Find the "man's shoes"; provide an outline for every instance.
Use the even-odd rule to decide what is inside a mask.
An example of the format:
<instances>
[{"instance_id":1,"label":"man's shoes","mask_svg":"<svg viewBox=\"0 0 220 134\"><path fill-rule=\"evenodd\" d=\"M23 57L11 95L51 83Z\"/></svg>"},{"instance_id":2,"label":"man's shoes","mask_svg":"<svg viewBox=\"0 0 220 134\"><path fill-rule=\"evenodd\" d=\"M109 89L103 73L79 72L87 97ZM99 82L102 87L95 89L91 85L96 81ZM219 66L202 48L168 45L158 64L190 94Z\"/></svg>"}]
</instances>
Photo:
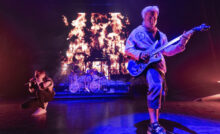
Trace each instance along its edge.
<instances>
[{"instance_id":1,"label":"man's shoes","mask_svg":"<svg viewBox=\"0 0 220 134\"><path fill-rule=\"evenodd\" d=\"M150 124L148 127L148 129L147 134L166 134L166 130L161 126L160 125L158 122L157 122Z\"/></svg>"}]
</instances>

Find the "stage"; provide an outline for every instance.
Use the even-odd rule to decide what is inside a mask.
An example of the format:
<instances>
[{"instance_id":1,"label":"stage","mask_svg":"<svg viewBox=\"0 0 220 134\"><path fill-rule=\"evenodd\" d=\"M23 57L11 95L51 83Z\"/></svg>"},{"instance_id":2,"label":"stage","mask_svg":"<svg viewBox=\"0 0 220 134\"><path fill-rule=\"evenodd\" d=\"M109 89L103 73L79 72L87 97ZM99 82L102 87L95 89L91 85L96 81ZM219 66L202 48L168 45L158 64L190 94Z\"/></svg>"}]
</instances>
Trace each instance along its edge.
<instances>
[{"instance_id":1,"label":"stage","mask_svg":"<svg viewBox=\"0 0 220 134\"><path fill-rule=\"evenodd\" d=\"M47 134L51 133L52 134L146 134L147 126L149 123L149 119L145 98L121 99L105 99L86 99L64 100L55 100L49 103L47 115L32 117L31 114L34 109L26 110L21 110L20 105L24 100L5 100L1 99L0 106L0 134ZM220 102L214 101L207 102L181 101L168 101L162 111L160 123L168 130L176 134L209 134L220 133Z\"/></svg>"},{"instance_id":2,"label":"stage","mask_svg":"<svg viewBox=\"0 0 220 134\"><path fill-rule=\"evenodd\" d=\"M147 99L156 102L164 92L160 89L168 87L165 106L161 109L160 124L171 133L178 134L220 134L220 37L219 0L187 0L183 1L171 0L164 1L160 0L114 0L110 1L104 0L69 0L65 1L57 0L34 1L26 0L0 0L0 134L146 134L150 120L148 112ZM31 108L26 110L21 109L21 104L25 102L31 94L41 101L50 101L45 115L38 116L31 116L36 109ZM41 95L38 89L43 89L47 95ZM150 59L159 58L152 63L148 64ZM46 103L39 105L46 108ZM157 131L154 127L151 131ZM154 118L150 118L153 123Z\"/></svg>"}]
</instances>

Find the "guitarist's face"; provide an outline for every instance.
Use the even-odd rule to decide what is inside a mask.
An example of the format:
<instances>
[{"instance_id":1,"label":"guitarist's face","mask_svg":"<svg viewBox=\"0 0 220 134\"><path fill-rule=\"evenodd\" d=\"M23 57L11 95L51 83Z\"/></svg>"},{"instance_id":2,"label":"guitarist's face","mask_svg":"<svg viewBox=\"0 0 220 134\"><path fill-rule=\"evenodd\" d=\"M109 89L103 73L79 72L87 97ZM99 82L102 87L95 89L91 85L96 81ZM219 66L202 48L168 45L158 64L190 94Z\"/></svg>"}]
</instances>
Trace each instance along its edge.
<instances>
[{"instance_id":1,"label":"guitarist's face","mask_svg":"<svg viewBox=\"0 0 220 134\"><path fill-rule=\"evenodd\" d=\"M156 27L158 15L157 12L153 11L149 12L148 11L145 15L144 21L146 28L150 30L154 30Z\"/></svg>"}]
</instances>

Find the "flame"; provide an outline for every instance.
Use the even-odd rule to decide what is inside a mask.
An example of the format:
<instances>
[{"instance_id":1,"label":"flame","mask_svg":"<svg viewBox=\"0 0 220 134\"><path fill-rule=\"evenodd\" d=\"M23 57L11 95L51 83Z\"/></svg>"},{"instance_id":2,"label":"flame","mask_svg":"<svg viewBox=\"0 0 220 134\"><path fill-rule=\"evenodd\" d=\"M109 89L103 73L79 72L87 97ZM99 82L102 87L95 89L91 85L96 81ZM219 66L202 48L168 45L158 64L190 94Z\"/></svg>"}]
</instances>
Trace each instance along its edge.
<instances>
[{"instance_id":1,"label":"flame","mask_svg":"<svg viewBox=\"0 0 220 134\"><path fill-rule=\"evenodd\" d=\"M64 26L69 26L69 24L66 16L62 15L64 24L66 25Z\"/></svg>"},{"instance_id":2,"label":"flame","mask_svg":"<svg viewBox=\"0 0 220 134\"><path fill-rule=\"evenodd\" d=\"M67 64L71 64L72 63L79 66L80 69L84 72L89 69L97 69L97 71L102 72L106 76L113 74L123 74L128 73L126 68L127 64L124 53L126 36L125 29L126 31L126 26L130 24L128 19L120 14L122 13L107 13L109 14L91 13L90 18L91 27L87 28L86 24L88 24L86 17L86 13L78 13L77 18L70 23L72 28L69 33L67 38L70 42L69 47L66 53L67 60L62 62L62 68L65 68ZM67 18L63 14L63 20L66 26L68 26Z\"/></svg>"},{"instance_id":3,"label":"flame","mask_svg":"<svg viewBox=\"0 0 220 134\"><path fill-rule=\"evenodd\" d=\"M66 63L62 63L62 71L63 73L67 73L67 71L68 65Z\"/></svg>"}]
</instances>

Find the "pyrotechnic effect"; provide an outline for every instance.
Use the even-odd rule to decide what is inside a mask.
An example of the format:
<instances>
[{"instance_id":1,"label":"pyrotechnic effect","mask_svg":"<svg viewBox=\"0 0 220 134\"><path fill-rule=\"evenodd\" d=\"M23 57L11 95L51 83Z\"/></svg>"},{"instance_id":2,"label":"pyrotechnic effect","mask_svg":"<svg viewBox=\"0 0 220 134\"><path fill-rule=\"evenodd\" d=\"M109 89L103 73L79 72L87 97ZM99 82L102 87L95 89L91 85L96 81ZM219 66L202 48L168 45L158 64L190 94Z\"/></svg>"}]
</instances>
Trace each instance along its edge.
<instances>
[{"instance_id":1,"label":"pyrotechnic effect","mask_svg":"<svg viewBox=\"0 0 220 134\"><path fill-rule=\"evenodd\" d=\"M106 14L94 13L89 14L83 13L78 13L76 19L69 23L67 17L63 15L63 21L66 26L72 28L68 34L67 40L69 41L69 47L66 53L66 58L62 62L62 74L65 74L67 70L67 65L72 64L78 66L81 71L85 72L90 69L95 69L100 72L101 72L106 76L113 74L123 74L127 73L127 68L126 70L127 62L124 52L125 47L125 43L127 35L126 28L129 24L128 18L121 15L121 13L110 13Z\"/></svg>"}]
</instances>

